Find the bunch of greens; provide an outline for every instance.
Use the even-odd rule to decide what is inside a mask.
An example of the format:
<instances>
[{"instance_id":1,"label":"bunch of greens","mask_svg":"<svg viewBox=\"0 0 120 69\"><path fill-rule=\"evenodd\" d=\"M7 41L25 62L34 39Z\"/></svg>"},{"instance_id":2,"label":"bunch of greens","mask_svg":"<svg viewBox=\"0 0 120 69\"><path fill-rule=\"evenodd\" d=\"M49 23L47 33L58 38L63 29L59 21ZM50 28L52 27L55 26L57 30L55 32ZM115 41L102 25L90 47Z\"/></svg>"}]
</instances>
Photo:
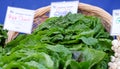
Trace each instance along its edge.
<instances>
[{"instance_id":1,"label":"bunch of greens","mask_svg":"<svg viewBox=\"0 0 120 69\"><path fill-rule=\"evenodd\" d=\"M5 44L5 40L7 37L7 31L5 30L3 30L3 26L1 24L0 26L0 48L2 45L2 48Z\"/></svg>"},{"instance_id":2,"label":"bunch of greens","mask_svg":"<svg viewBox=\"0 0 120 69\"><path fill-rule=\"evenodd\" d=\"M111 49L111 41L112 39L109 34L104 28L99 18L92 16L86 16L82 14L72 14L70 13L65 16L57 17L53 17L48 19L44 22L36 29L35 29L33 33L29 35L21 34L14 40L7 44L4 53L2 57L0 57L0 67L4 69L108 69L108 63L110 60L110 55L114 54L113 53L113 51Z\"/></svg>"},{"instance_id":3,"label":"bunch of greens","mask_svg":"<svg viewBox=\"0 0 120 69\"><path fill-rule=\"evenodd\" d=\"M7 38L7 31L5 30L3 30L3 25L0 25L0 58L2 56L3 48L5 45L5 41Z\"/></svg>"}]
</instances>

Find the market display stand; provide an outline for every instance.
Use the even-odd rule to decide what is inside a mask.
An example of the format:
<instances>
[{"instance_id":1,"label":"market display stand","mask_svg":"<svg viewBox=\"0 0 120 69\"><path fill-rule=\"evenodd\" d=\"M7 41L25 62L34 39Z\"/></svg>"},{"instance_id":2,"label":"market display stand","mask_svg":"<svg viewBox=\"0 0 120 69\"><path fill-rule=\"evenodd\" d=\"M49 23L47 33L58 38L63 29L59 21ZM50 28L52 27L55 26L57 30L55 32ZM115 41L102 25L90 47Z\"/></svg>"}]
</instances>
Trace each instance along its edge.
<instances>
[{"instance_id":1,"label":"market display stand","mask_svg":"<svg viewBox=\"0 0 120 69\"><path fill-rule=\"evenodd\" d=\"M86 15L90 15L99 17L101 20L103 25L107 31L107 32L111 32L110 31L112 20L112 16L107 12L101 8L87 4L83 3L79 3L78 8L78 12ZM35 28L46 19L48 18L48 15L50 11L50 6L45 6L47 7L44 7L37 9L34 17L34 23L33 27L34 25L33 32ZM16 37L18 36L16 35L20 34L18 32L10 31L8 33L8 37L7 42L9 42L15 38ZM118 35L117 37L118 41L120 38Z\"/></svg>"}]
</instances>

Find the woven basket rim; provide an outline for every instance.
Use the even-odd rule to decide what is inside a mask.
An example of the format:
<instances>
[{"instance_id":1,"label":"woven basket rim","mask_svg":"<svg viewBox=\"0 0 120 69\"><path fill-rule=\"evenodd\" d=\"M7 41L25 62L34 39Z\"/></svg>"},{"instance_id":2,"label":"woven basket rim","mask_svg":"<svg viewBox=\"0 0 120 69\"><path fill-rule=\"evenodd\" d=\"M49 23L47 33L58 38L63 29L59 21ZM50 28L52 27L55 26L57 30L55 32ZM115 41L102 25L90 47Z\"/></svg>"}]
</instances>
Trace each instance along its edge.
<instances>
[{"instance_id":1,"label":"woven basket rim","mask_svg":"<svg viewBox=\"0 0 120 69\"><path fill-rule=\"evenodd\" d=\"M110 19L106 22L111 23L112 21L111 22L112 18L111 14L108 13L108 12L101 8L97 6L92 5L84 3L79 3L78 6L78 10L81 9L79 10L86 11L97 14L97 15L102 16L102 17L108 19L106 18ZM41 16L50 11L51 6L49 4L48 6L42 7L37 9L35 13L34 18L39 17L37 16ZM100 14L100 12L101 12L101 13ZM105 15L105 16L104 17L104 15Z\"/></svg>"}]
</instances>

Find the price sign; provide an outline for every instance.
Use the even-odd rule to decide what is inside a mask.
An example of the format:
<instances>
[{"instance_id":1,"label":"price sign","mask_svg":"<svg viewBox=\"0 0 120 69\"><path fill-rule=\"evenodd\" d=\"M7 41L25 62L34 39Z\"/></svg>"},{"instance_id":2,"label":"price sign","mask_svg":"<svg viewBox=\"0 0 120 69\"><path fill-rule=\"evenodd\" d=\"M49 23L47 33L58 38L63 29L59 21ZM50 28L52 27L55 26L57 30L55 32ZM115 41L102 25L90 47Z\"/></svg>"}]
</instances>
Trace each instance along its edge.
<instances>
[{"instance_id":1,"label":"price sign","mask_svg":"<svg viewBox=\"0 0 120 69\"><path fill-rule=\"evenodd\" d=\"M5 29L18 32L26 33L30 34L32 29L33 20L34 16L34 12L36 12L34 10L30 10L21 8L9 7L8 6L7 11L4 25L4 29Z\"/></svg>"},{"instance_id":2,"label":"price sign","mask_svg":"<svg viewBox=\"0 0 120 69\"><path fill-rule=\"evenodd\" d=\"M70 12L73 13L77 13L78 7L78 3L80 2L76 1L69 1L65 2L55 2L51 3L51 6L50 17L54 17L63 16Z\"/></svg>"},{"instance_id":3,"label":"price sign","mask_svg":"<svg viewBox=\"0 0 120 69\"><path fill-rule=\"evenodd\" d=\"M112 36L119 35L120 35L120 10L113 10L113 20L111 28L111 34Z\"/></svg>"}]
</instances>

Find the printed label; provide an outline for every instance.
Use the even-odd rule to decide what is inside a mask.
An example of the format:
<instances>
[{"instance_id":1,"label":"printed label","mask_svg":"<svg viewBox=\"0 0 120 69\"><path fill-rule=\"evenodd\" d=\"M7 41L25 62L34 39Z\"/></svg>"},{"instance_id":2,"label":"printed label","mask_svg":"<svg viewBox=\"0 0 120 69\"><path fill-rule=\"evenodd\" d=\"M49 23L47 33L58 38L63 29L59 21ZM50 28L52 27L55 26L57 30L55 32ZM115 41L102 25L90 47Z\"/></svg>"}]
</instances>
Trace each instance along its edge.
<instances>
[{"instance_id":1,"label":"printed label","mask_svg":"<svg viewBox=\"0 0 120 69\"><path fill-rule=\"evenodd\" d=\"M22 8L8 7L7 10L5 21L4 25L4 29L5 29L18 32L26 33L30 34L32 29L33 20L34 16L34 12L36 12L34 10L22 9Z\"/></svg>"}]
</instances>

